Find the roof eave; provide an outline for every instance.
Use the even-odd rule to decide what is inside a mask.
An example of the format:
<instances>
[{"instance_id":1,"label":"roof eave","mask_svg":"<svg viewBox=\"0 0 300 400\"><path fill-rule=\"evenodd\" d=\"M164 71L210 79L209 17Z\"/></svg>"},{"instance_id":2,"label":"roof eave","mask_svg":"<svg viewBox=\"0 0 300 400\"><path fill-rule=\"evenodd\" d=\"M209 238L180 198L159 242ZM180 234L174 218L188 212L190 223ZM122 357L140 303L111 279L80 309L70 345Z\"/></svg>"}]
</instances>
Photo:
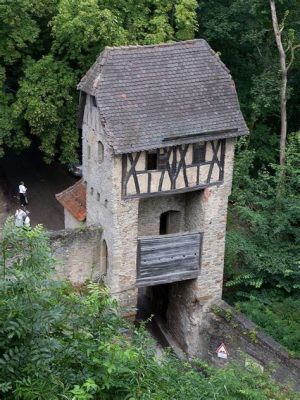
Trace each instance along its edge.
<instances>
[{"instance_id":1,"label":"roof eave","mask_svg":"<svg viewBox=\"0 0 300 400\"><path fill-rule=\"evenodd\" d=\"M186 144L191 144L196 143L200 141L207 141L223 139L227 139L239 137L243 136L247 136L250 134L249 130L245 128L245 130L241 131L234 129L226 131L226 133L222 132L209 133L196 135L184 138L178 138L166 140L161 141L161 142L154 145L133 146L127 147L117 148L116 146L112 145L114 153L118 155L137 152L141 151L145 151L154 150L158 148L162 148L172 146Z\"/></svg>"}]
</instances>

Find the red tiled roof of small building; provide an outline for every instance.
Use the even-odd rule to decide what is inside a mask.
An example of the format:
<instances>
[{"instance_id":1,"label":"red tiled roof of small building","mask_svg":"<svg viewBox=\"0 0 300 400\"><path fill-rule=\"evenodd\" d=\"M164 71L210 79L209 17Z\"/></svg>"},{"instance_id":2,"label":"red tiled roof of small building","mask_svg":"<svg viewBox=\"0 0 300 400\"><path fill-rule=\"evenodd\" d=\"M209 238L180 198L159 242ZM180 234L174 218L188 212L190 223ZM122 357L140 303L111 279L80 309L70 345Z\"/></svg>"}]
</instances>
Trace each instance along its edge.
<instances>
[{"instance_id":1,"label":"red tiled roof of small building","mask_svg":"<svg viewBox=\"0 0 300 400\"><path fill-rule=\"evenodd\" d=\"M81 179L73 185L62 192L55 195L56 198L61 205L65 208L79 221L84 221L86 218L86 188Z\"/></svg>"}]
</instances>

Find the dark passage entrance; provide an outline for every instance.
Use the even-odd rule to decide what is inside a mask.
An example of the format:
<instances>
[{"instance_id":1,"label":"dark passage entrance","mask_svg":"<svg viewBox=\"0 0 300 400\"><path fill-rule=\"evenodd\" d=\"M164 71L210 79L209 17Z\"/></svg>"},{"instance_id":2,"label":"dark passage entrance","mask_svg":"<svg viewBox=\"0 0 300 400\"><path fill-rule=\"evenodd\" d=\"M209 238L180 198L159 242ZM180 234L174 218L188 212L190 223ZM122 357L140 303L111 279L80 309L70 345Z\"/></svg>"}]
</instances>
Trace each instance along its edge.
<instances>
[{"instance_id":1,"label":"dark passage entrance","mask_svg":"<svg viewBox=\"0 0 300 400\"><path fill-rule=\"evenodd\" d=\"M149 287L148 290L148 295L150 299L152 311L155 316L159 317L165 324L167 321L167 314L169 303L169 284L162 284L164 285L160 285Z\"/></svg>"},{"instance_id":2,"label":"dark passage entrance","mask_svg":"<svg viewBox=\"0 0 300 400\"><path fill-rule=\"evenodd\" d=\"M138 313L137 318L140 320L144 320L148 318L152 315L154 315L154 318L159 318L162 322L167 323L167 313L169 305L169 299L170 285L168 284L154 286L141 288L139 289L138 304Z\"/></svg>"}]
</instances>

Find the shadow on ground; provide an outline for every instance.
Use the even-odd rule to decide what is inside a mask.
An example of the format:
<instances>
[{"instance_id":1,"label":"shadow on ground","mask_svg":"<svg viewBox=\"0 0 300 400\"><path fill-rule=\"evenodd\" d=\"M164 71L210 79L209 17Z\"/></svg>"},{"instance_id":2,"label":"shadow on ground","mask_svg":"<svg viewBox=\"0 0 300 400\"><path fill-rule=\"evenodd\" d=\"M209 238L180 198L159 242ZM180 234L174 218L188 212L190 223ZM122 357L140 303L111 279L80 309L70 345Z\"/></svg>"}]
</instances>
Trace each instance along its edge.
<instances>
[{"instance_id":1,"label":"shadow on ground","mask_svg":"<svg viewBox=\"0 0 300 400\"><path fill-rule=\"evenodd\" d=\"M37 150L30 149L25 151L20 156L9 151L0 161L0 183L1 189L0 200L1 204L0 223L4 221L6 216L14 214L19 203L18 198L18 186L20 181L24 181L25 185L28 190L28 209L30 212L31 222L33 226L37 224L43 224L47 229L54 230L62 229L64 225L63 207L56 201L55 194L65 189L76 182L76 178L72 177L64 166L56 162L50 165L44 163L40 154Z\"/></svg>"}]
</instances>

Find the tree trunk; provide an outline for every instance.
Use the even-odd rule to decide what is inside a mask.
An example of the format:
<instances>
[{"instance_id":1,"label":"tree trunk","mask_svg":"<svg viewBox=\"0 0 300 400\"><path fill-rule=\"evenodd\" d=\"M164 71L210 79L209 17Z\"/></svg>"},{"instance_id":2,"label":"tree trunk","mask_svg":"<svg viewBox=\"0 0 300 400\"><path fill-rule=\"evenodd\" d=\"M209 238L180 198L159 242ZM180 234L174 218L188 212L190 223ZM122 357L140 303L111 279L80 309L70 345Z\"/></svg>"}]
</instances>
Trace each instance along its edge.
<instances>
[{"instance_id":1,"label":"tree trunk","mask_svg":"<svg viewBox=\"0 0 300 400\"><path fill-rule=\"evenodd\" d=\"M282 40L281 36L282 28L279 27L276 10L275 4L275 0L270 0L270 4L272 17L272 21L274 33L277 46L279 52L281 71L281 86L280 93L281 115L281 122L280 145L280 164L282 167L285 163L286 140L287 134L287 113L286 109L287 95L287 74L288 68L286 64L286 54L282 44Z\"/></svg>"}]
</instances>

